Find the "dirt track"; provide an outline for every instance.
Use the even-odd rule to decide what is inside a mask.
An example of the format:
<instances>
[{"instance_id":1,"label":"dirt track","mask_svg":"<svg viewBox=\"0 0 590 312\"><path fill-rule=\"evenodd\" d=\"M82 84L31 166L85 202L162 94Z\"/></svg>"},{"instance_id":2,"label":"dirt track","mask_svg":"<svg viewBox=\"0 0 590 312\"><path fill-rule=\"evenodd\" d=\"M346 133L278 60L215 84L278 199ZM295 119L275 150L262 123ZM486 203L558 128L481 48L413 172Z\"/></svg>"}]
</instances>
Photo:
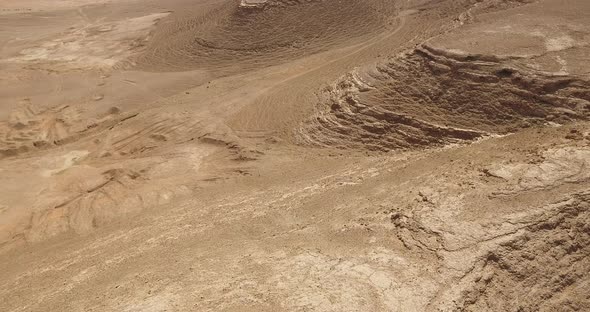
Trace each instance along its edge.
<instances>
[{"instance_id":1,"label":"dirt track","mask_svg":"<svg viewBox=\"0 0 590 312\"><path fill-rule=\"evenodd\" d=\"M583 0L443 0L437 1L203 0L19 1L8 0L0 4L0 311L590 311L590 227L590 4Z\"/></svg>"}]
</instances>

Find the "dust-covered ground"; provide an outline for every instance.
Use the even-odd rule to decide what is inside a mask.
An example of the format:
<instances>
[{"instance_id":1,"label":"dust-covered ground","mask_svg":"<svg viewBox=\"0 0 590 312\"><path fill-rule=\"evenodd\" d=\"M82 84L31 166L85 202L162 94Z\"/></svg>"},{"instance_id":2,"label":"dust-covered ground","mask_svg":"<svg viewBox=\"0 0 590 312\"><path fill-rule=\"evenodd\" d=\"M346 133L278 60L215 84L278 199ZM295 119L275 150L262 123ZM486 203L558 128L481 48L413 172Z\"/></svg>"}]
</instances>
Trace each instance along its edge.
<instances>
[{"instance_id":1,"label":"dust-covered ground","mask_svg":"<svg viewBox=\"0 0 590 312\"><path fill-rule=\"evenodd\" d=\"M583 0L117 0L93 1L5 0L0 3L0 275L0 311L590 311L590 2Z\"/></svg>"}]
</instances>

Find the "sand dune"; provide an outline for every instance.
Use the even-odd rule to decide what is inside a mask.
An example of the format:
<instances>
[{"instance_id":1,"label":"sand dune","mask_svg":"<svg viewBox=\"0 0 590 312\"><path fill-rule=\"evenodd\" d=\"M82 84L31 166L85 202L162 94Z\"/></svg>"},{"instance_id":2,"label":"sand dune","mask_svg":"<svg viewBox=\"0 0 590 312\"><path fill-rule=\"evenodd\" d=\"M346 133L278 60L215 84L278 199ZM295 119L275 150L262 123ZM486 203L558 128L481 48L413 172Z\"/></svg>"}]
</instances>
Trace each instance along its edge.
<instances>
[{"instance_id":1,"label":"sand dune","mask_svg":"<svg viewBox=\"0 0 590 312\"><path fill-rule=\"evenodd\" d=\"M208 68L218 71L239 71L282 63L292 59L365 40L377 34L387 27L393 13L396 9L394 5L386 5L386 1L377 0L364 2L318 1L267 1L248 5L244 2L238 5L233 1L227 1L205 9L186 12L176 12L172 18L156 30L146 52L137 59L141 69L160 71L183 70L193 68Z\"/></svg>"}]
</instances>

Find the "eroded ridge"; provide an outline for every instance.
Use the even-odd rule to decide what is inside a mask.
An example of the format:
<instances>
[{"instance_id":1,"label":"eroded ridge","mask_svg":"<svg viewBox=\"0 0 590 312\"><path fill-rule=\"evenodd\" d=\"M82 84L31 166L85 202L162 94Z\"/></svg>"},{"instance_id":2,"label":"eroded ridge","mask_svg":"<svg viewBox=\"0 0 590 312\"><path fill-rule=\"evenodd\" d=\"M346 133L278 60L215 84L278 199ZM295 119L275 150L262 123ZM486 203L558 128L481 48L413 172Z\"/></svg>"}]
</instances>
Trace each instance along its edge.
<instances>
[{"instance_id":1,"label":"eroded ridge","mask_svg":"<svg viewBox=\"0 0 590 312\"><path fill-rule=\"evenodd\" d=\"M493 134L506 134L524 128L549 122L561 124L576 120L586 120L590 115L590 105L589 80L579 77L563 76L533 71L510 59L493 56L474 55L437 49L424 45L409 53L397 57L368 69L360 69L345 76L321 92L317 113L297 130L298 139L303 144L342 148L360 148L379 151L443 145L451 143L470 141Z\"/></svg>"}]
</instances>

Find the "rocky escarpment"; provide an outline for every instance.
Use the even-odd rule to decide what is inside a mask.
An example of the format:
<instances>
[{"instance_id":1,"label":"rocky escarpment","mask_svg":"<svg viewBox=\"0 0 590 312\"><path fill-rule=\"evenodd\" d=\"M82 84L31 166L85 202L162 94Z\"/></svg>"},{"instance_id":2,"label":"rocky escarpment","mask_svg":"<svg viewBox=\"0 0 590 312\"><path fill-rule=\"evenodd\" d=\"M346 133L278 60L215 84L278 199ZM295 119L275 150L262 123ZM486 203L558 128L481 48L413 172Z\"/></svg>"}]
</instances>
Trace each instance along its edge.
<instances>
[{"instance_id":1,"label":"rocky escarpment","mask_svg":"<svg viewBox=\"0 0 590 312\"><path fill-rule=\"evenodd\" d=\"M522 311L586 311L590 309L590 296L587 291L590 278L587 273L590 269L590 193L585 192L577 195L559 209L525 228L523 234L517 238L501 244L497 249L492 251L476 266L475 281L471 287L463 292L456 307L456 311L482 311L487 310Z\"/></svg>"},{"instance_id":2,"label":"rocky escarpment","mask_svg":"<svg viewBox=\"0 0 590 312\"><path fill-rule=\"evenodd\" d=\"M451 143L470 141L489 135L511 133L523 128L545 124L549 122L561 124L576 120L586 120L590 115L590 82L582 77L561 76L531 70L510 59L483 55L473 55L436 49L426 45L368 69L359 69L345 76L320 93L320 103L314 116L303 124L297 131L298 141L305 145L345 148L366 149L380 151L444 145Z\"/></svg>"}]
</instances>

